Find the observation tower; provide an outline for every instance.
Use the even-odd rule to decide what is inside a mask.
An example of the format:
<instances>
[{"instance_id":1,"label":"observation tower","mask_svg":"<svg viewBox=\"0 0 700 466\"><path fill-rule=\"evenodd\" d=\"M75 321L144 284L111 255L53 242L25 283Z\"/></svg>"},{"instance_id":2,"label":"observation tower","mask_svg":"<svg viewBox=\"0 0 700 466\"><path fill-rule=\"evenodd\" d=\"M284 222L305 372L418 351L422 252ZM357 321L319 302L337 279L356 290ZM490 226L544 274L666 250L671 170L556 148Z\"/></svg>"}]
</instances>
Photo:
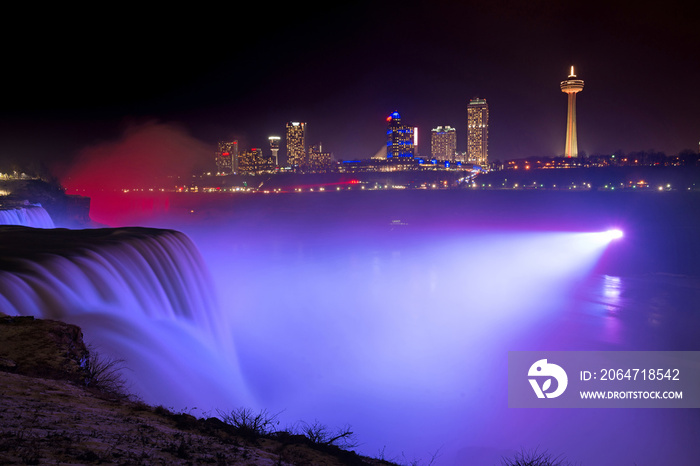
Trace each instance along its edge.
<instances>
[{"instance_id":1,"label":"observation tower","mask_svg":"<svg viewBox=\"0 0 700 466\"><path fill-rule=\"evenodd\" d=\"M574 71L574 67L572 65L570 75L566 80L561 82L561 90L568 95L568 102L567 123L566 136L565 157L578 157L577 140L576 113L576 93L582 91L584 86L584 81L576 78Z\"/></svg>"}]
</instances>

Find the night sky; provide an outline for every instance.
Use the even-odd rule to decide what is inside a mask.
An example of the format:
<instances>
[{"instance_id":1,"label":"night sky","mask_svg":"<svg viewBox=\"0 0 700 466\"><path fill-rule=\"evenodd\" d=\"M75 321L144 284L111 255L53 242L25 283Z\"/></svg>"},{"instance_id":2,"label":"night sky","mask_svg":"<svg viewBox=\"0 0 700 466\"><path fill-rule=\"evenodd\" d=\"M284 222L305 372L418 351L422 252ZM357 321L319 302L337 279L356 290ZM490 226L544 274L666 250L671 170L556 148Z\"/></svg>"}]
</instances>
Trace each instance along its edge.
<instances>
[{"instance_id":1,"label":"night sky","mask_svg":"<svg viewBox=\"0 0 700 466\"><path fill-rule=\"evenodd\" d=\"M466 150L466 105L471 97L487 98L490 108L489 154L492 160L563 154L567 97L558 88L573 64L586 87L578 96L579 150L590 154L653 149L671 154L698 147L700 139L700 36L690 3L638 1L633 3L468 1L435 1L363 2L327 5L257 2L209 8L189 5L185 8L156 9L121 5L93 10L54 7L22 11L7 20L3 32L3 95L0 110L0 158L43 159L50 164L70 164L82 149L122 138L124 130L148 123L175 127L208 149L220 140L238 138L243 148L265 146L267 135L283 135L286 120L308 122L308 144L320 143L338 159L368 158L385 144L385 117L398 110L404 122L419 127L421 155L429 154L429 129L446 124L458 129L458 150Z\"/></svg>"}]
</instances>

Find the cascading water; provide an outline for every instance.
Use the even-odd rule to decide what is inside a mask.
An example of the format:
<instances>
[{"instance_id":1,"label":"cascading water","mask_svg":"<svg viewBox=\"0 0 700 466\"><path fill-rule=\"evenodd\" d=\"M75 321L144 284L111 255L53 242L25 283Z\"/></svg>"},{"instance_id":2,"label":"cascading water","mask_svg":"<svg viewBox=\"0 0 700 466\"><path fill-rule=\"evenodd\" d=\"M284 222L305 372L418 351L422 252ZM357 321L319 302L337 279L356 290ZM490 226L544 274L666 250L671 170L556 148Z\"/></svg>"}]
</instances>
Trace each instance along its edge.
<instances>
[{"instance_id":1,"label":"cascading water","mask_svg":"<svg viewBox=\"0 0 700 466\"><path fill-rule=\"evenodd\" d=\"M7 208L0 207L0 225L18 225L39 228L55 228L54 223L47 211L39 204L27 204L25 205Z\"/></svg>"},{"instance_id":2,"label":"cascading water","mask_svg":"<svg viewBox=\"0 0 700 466\"><path fill-rule=\"evenodd\" d=\"M227 326L218 312L210 278L198 251L186 235L175 231L135 228L80 230L42 230L22 227L0 226L0 312L12 315L31 315L41 318L57 319L82 326L86 338L101 354L125 360L127 378L134 392L148 402L180 407L196 405L201 408L227 407L245 400L245 389L239 379L235 353L225 330Z\"/></svg>"}]
</instances>

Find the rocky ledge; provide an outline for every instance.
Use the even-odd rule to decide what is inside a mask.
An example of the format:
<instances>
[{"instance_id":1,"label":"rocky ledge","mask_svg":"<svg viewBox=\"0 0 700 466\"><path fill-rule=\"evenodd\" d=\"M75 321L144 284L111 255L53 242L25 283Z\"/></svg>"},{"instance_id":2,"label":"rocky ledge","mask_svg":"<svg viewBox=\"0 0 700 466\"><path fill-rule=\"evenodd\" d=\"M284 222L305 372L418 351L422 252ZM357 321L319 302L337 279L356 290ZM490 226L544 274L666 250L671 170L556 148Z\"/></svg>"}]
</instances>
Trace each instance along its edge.
<instances>
[{"instance_id":1,"label":"rocky ledge","mask_svg":"<svg viewBox=\"0 0 700 466\"><path fill-rule=\"evenodd\" d=\"M163 407L152 407L127 396L116 396L113 391L102 391L90 382L89 351L84 345L80 328L60 322L2 315L0 319L0 464L130 464L305 465L390 465L385 461L364 457L331 445L314 444L313 439L298 435L257 436L243 435L239 429L217 418L199 419L187 413L175 413Z\"/></svg>"}]
</instances>

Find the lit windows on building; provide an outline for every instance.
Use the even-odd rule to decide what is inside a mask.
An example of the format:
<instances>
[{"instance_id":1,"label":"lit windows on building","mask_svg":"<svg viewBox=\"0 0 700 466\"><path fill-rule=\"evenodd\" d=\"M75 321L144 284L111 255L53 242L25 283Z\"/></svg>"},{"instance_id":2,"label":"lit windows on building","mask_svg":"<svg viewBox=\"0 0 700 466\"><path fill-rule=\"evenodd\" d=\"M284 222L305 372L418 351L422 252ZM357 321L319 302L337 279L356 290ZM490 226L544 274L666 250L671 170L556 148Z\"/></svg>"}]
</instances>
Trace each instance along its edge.
<instances>
[{"instance_id":1,"label":"lit windows on building","mask_svg":"<svg viewBox=\"0 0 700 466\"><path fill-rule=\"evenodd\" d=\"M265 156L261 148L252 148L241 153L239 160L239 169L238 171L240 174L253 175L264 173L273 173L276 169L275 161L272 155Z\"/></svg>"},{"instance_id":2,"label":"lit windows on building","mask_svg":"<svg viewBox=\"0 0 700 466\"><path fill-rule=\"evenodd\" d=\"M332 157L330 152L323 152L321 144L316 145L310 147L308 153L308 170L312 172L328 172L331 168L331 161Z\"/></svg>"},{"instance_id":3,"label":"lit windows on building","mask_svg":"<svg viewBox=\"0 0 700 466\"><path fill-rule=\"evenodd\" d=\"M230 142L219 142L217 151L215 154L215 158L217 175L227 175L237 172L238 154L238 141L234 141Z\"/></svg>"},{"instance_id":4,"label":"lit windows on building","mask_svg":"<svg viewBox=\"0 0 700 466\"><path fill-rule=\"evenodd\" d=\"M488 105L485 99L476 98L469 101L467 112L467 155L470 162L484 167L488 167L488 135L489 113Z\"/></svg>"},{"instance_id":5,"label":"lit windows on building","mask_svg":"<svg viewBox=\"0 0 700 466\"><path fill-rule=\"evenodd\" d=\"M413 158L415 154L415 143L414 139L416 132L414 128L401 123L401 118L398 112L394 112L387 117L388 128L387 129L387 158Z\"/></svg>"},{"instance_id":6,"label":"lit windows on building","mask_svg":"<svg viewBox=\"0 0 700 466\"><path fill-rule=\"evenodd\" d=\"M278 154L280 143L281 138L278 136L269 136L268 139L270 147L271 154L274 159L276 167L277 166L279 166L279 161Z\"/></svg>"},{"instance_id":7,"label":"lit windows on building","mask_svg":"<svg viewBox=\"0 0 700 466\"><path fill-rule=\"evenodd\" d=\"M302 122L288 122L286 125L286 141L287 165L295 169L303 169L306 164L306 147L305 143L306 123Z\"/></svg>"},{"instance_id":8,"label":"lit windows on building","mask_svg":"<svg viewBox=\"0 0 700 466\"><path fill-rule=\"evenodd\" d=\"M447 161L455 161L456 145L456 129L449 126L439 126L431 130L431 156L433 159Z\"/></svg>"},{"instance_id":9,"label":"lit windows on building","mask_svg":"<svg viewBox=\"0 0 700 466\"><path fill-rule=\"evenodd\" d=\"M239 163L239 173L244 174L254 174L256 167L256 161L258 157L258 153L262 150L255 148L248 150L244 151L240 154Z\"/></svg>"}]
</instances>

